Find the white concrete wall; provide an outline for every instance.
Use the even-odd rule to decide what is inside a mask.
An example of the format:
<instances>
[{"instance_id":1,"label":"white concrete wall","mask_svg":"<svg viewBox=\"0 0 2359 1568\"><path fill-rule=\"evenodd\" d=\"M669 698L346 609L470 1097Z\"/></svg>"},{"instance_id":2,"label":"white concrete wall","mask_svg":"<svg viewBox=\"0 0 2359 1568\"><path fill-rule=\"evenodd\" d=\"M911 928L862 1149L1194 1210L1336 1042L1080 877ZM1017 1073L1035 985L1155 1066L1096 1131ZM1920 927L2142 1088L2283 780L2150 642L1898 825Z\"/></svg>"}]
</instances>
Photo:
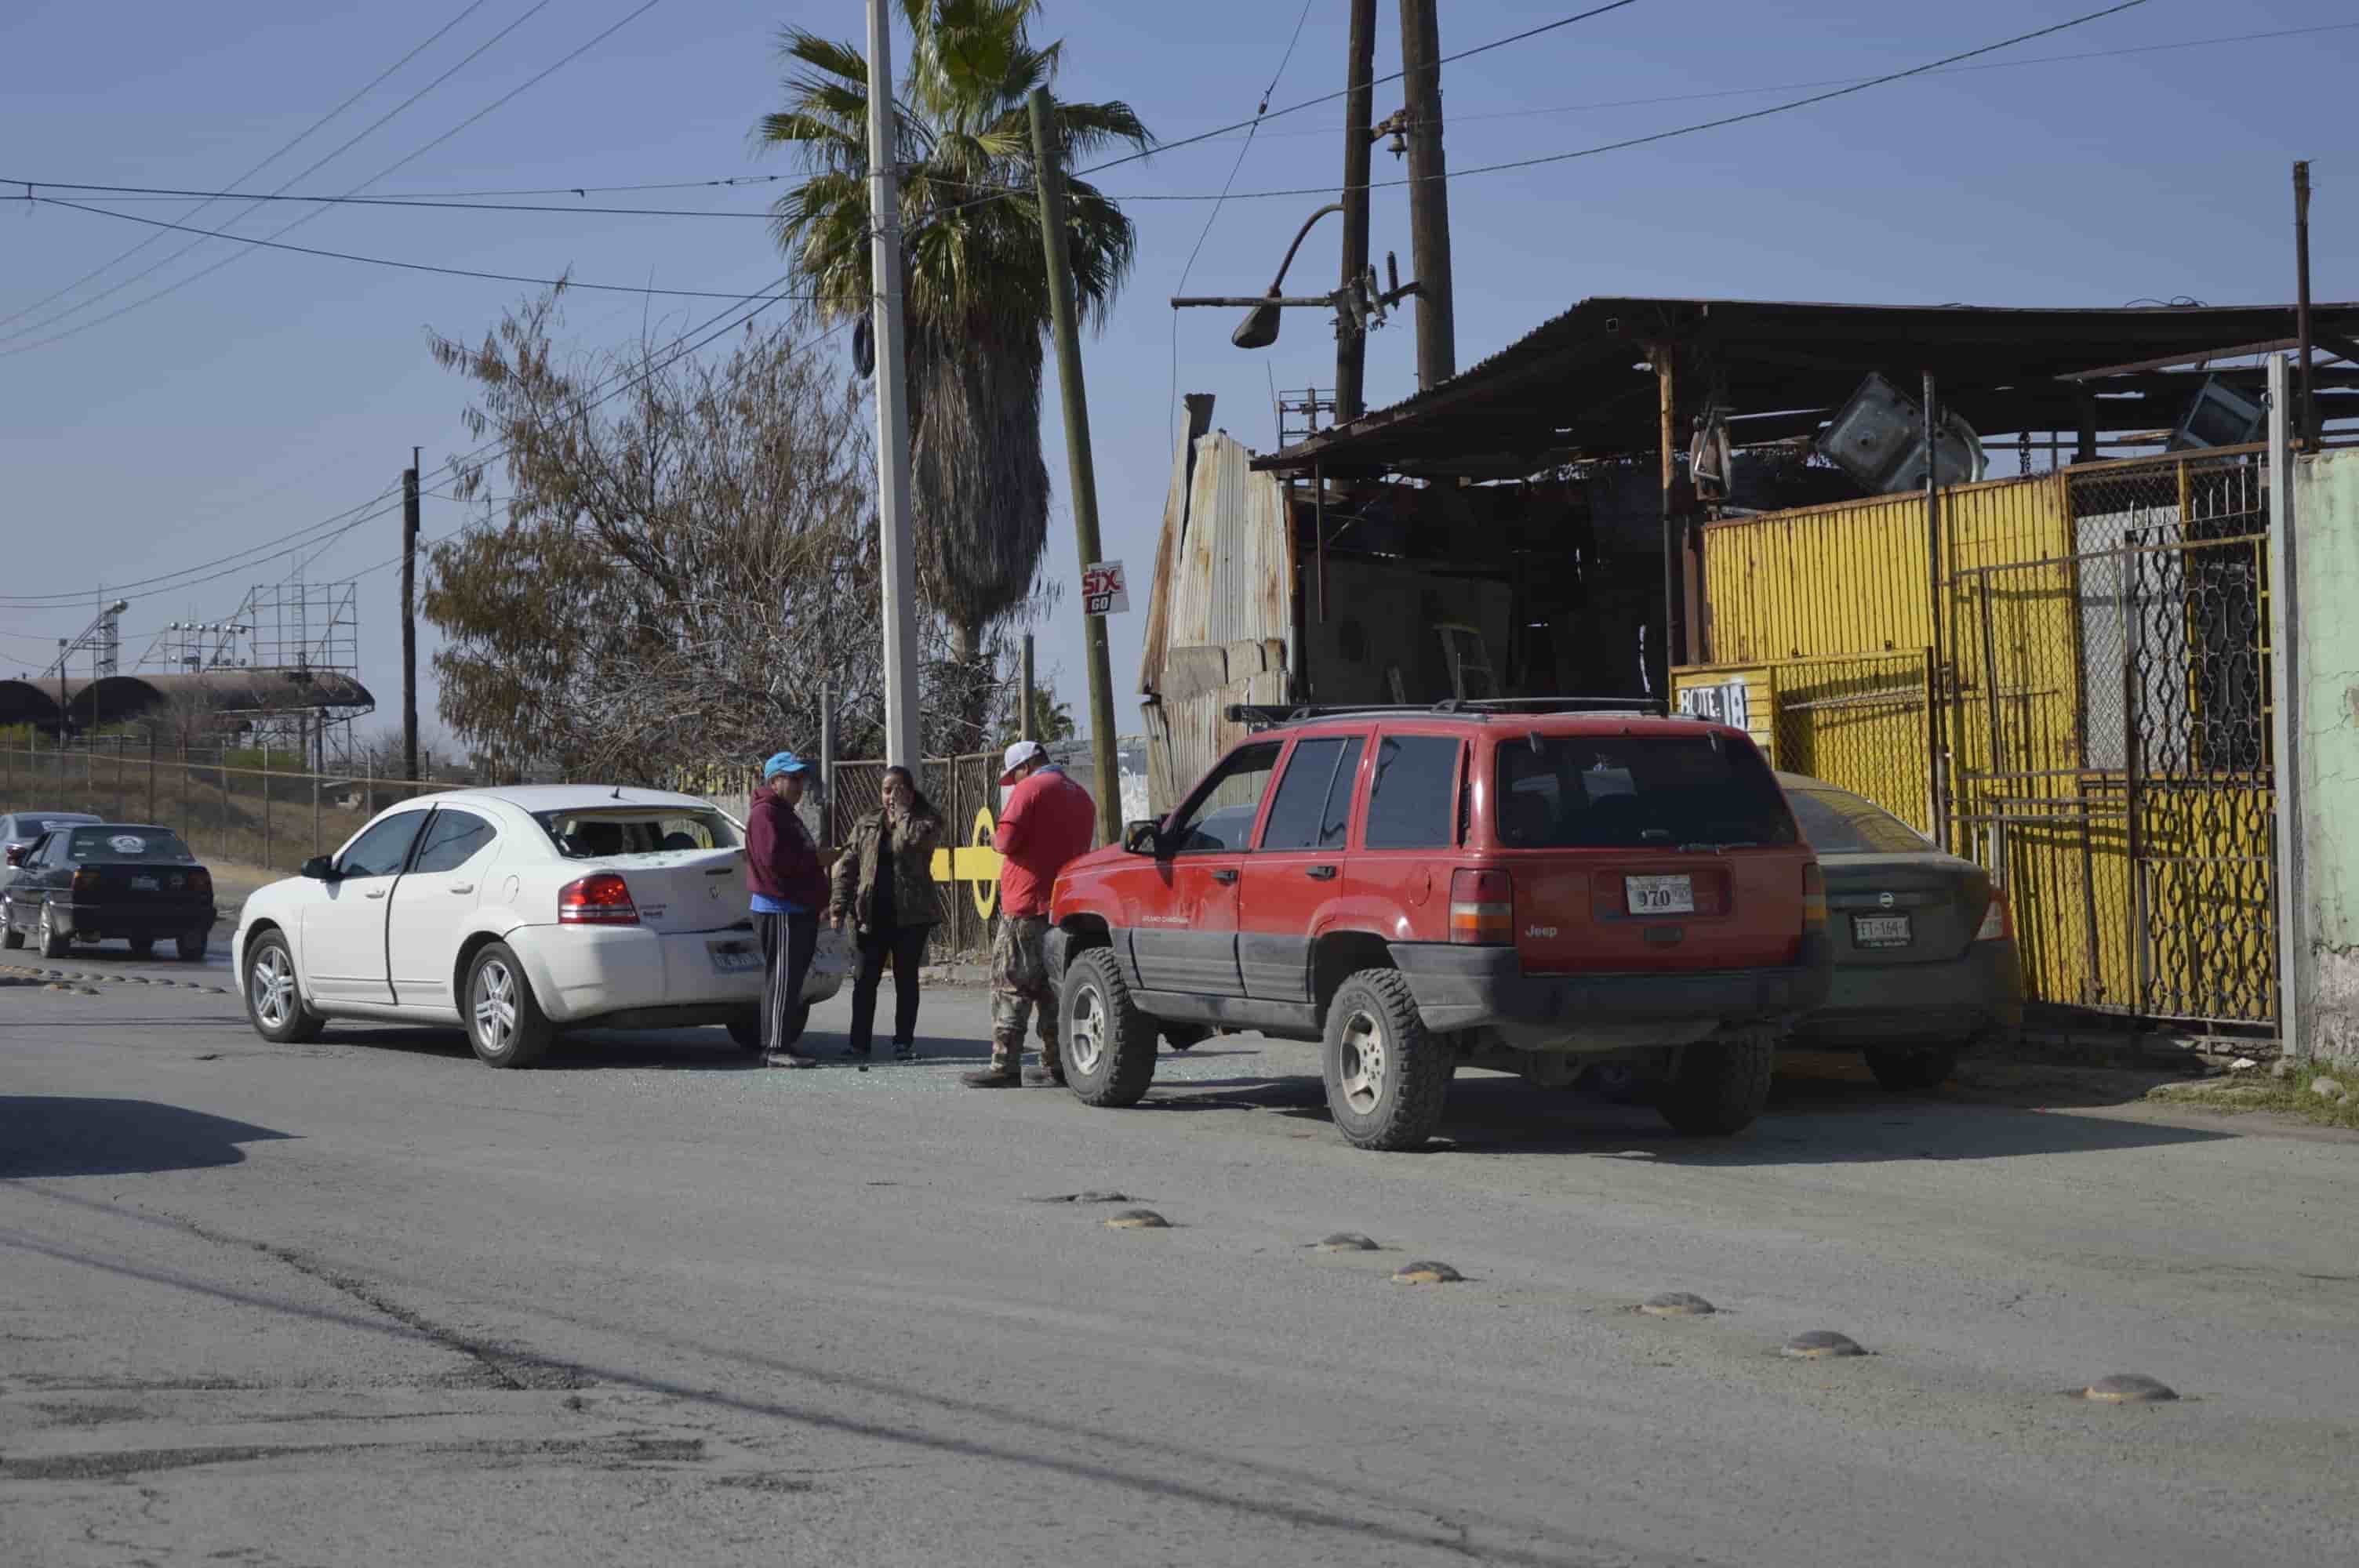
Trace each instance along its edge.
<instances>
[{"instance_id":1,"label":"white concrete wall","mask_svg":"<svg viewBox=\"0 0 2359 1568\"><path fill-rule=\"evenodd\" d=\"M2297 546L2294 556L2297 665L2300 697L2293 751L2301 787L2299 935L2286 957L2294 965L2300 1019L2299 1048L2308 1055L2359 1063L2359 450L2340 450L2297 460L2294 492Z\"/></svg>"}]
</instances>

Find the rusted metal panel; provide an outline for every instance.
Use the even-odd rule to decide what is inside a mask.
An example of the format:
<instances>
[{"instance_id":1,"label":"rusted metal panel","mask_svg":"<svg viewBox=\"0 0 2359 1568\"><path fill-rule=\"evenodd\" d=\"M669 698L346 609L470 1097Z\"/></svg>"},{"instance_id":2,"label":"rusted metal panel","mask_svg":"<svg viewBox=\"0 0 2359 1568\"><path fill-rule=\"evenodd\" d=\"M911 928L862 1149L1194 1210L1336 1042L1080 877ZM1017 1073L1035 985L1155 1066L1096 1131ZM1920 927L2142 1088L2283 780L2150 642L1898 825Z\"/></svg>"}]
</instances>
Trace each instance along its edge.
<instances>
[{"instance_id":1,"label":"rusted metal panel","mask_svg":"<svg viewBox=\"0 0 2359 1568\"><path fill-rule=\"evenodd\" d=\"M1157 812L1168 809L1242 732L1222 717L1230 703L1286 701L1291 695L1287 650L1292 632L1293 546L1283 489L1277 480L1250 471L1250 452L1223 432L1212 432L1198 440L1182 530L1177 507L1184 465L1175 462L1173 497L1169 502L1141 687L1160 697L1147 714L1151 800Z\"/></svg>"}]
</instances>

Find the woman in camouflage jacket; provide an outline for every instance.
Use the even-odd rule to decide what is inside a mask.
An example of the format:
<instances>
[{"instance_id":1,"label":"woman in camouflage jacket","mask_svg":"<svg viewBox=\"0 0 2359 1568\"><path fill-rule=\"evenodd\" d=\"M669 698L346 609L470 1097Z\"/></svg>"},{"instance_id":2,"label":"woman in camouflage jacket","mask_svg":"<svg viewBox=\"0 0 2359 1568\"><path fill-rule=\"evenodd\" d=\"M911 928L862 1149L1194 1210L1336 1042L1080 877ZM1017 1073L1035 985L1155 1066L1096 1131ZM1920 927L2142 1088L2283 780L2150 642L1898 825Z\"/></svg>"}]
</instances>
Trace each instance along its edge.
<instances>
[{"instance_id":1,"label":"woman in camouflage jacket","mask_svg":"<svg viewBox=\"0 0 2359 1568\"><path fill-rule=\"evenodd\" d=\"M860 957L853 991L850 1056L865 1057L871 1054L877 993L886 961L892 964L896 987L894 1053L897 1059L912 1060L919 1000L919 970L930 928L941 919L930 864L943 830L940 814L918 788L908 769L895 765L885 773L883 806L860 817L833 868L829 918L836 930L853 927Z\"/></svg>"}]
</instances>

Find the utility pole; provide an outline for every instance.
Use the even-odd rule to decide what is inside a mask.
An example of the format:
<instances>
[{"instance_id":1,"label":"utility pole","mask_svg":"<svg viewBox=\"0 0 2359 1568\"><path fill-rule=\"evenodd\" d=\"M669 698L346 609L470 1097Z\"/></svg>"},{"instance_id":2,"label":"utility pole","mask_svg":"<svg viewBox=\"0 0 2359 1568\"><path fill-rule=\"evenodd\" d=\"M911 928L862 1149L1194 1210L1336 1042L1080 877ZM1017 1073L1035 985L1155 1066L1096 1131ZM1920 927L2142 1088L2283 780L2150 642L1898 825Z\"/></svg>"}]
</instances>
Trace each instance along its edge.
<instances>
[{"instance_id":1,"label":"utility pole","mask_svg":"<svg viewBox=\"0 0 2359 1568\"><path fill-rule=\"evenodd\" d=\"M1419 379L1421 391L1440 384L1455 374L1453 301L1436 0L1400 0L1400 7L1413 265L1420 289L1417 312Z\"/></svg>"},{"instance_id":2,"label":"utility pole","mask_svg":"<svg viewBox=\"0 0 2359 1568\"><path fill-rule=\"evenodd\" d=\"M2299 416L2295 433L2308 449L2320 433L2315 424L2311 362L2313 347L2310 315L2309 213L2310 189L2309 160L2293 163L2297 274L2297 332L2299 346L2296 366L2299 375L2298 404Z\"/></svg>"},{"instance_id":3,"label":"utility pole","mask_svg":"<svg viewBox=\"0 0 2359 1568\"><path fill-rule=\"evenodd\" d=\"M1029 741L1038 739L1038 718L1036 710L1035 635L1027 632L1022 637L1020 664L1019 740Z\"/></svg>"},{"instance_id":4,"label":"utility pole","mask_svg":"<svg viewBox=\"0 0 2359 1568\"><path fill-rule=\"evenodd\" d=\"M419 759L415 607L415 558L420 527L420 482L419 448L413 448L413 463L403 474L403 538L401 582L403 684L403 733L405 778L416 781Z\"/></svg>"},{"instance_id":5,"label":"utility pole","mask_svg":"<svg viewBox=\"0 0 2359 1568\"><path fill-rule=\"evenodd\" d=\"M1373 101L1373 74L1376 0L1352 0L1344 125L1343 229L1340 281L1344 291L1358 289L1368 265ZM1366 332L1356 313L1349 310L1338 310L1334 418L1345 424L1363 414Z\"/></svg>"},{"instance_id":6,"label":"utility pole","mask_svg":"<svg viewBox=\"0 0 2359 1568\"><path fill-rule=\"evenodd\" d=\"M868 0L868 131L872 232L872 300L875 349L875 399L878 436L881 581L887 762L917 769L922 762L919 727L913 527L910 508L910 465L905 381L903 254L898 203L891 59L891 5L887 0Z\"/></svg>"},{"instance_id":7,"label":"utility pole","mask_svg":"<svg viewBox=\"0 0 2359 1568\"><path fill-rule=\"evenodd\" d=\"M1081 568L1084 571L1102 558L1095 484L1071 259L1060 152L1050 124L1050 101L1044 88L1034 88L1028 104L1040 202L1045 253L1071 471L1071 497ZM1120 836L1120 801L1106 617L1085 613L1088 667L1100 845L1114 842Z\"/></svg>"}]
</instances>

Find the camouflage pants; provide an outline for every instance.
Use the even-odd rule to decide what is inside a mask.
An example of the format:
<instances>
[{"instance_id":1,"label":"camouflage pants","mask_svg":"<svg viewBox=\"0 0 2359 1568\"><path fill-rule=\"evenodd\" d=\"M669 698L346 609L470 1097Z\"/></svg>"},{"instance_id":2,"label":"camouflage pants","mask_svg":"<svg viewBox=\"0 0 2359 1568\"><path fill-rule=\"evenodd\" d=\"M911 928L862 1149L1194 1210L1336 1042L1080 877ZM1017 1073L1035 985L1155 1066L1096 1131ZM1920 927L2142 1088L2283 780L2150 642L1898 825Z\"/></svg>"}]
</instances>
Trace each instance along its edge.
<instances>
[{"instance_id":1,"label":"camouflage pants","mask_svg":"<svg viewBox=\"0 0 2359 1568\"><path fill-rule=\"evenodd\" d=\"M995 1065L1009 1065L1021 1055L1027 1025L1034 1022L1034 1008L1043 1065L1055 1065L1058 1055L1056 998L1047 972L1044 946L1050 922L1044 916L1003 917L995 936L992 969L993 1058Z\"/></svg>"}]
</instances>

